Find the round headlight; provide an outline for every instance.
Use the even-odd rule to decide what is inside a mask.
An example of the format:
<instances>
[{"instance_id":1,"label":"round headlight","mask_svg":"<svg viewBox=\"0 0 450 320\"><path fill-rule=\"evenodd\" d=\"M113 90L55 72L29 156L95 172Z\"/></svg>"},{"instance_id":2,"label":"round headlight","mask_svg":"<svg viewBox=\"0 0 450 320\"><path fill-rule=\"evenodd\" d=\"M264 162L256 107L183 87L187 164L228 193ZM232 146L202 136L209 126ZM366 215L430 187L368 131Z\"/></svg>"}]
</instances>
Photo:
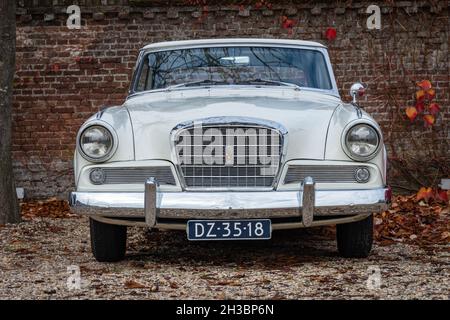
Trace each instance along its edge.
<instances>
[{"instance_id":1,"label":"round headlight","mask_svg":"<svg viewBox=\"0 0 450 320\"><path fill-rule=\"evenodd\" d=\"M367 124L357 124L348 130L345 139L345 146L348 152L350 157L356 160L367 160L371 159L375 155L379 148L380 139L378 134L376 130L371 126Z\"/></svg>"},{"instance_id":2,"label":"round headlight","mask_svg":"<svg viewBox=\"0 0 450 320\"><path fill-rule=\"evenodd\" d=\"M112 155L114 144L112 133L106 128L100 125L93 125L86 128L81 134L79 140L79 145L83 155L87 160L96 162L103 161L107 160L108 157Z\"/></svg>"}]
</instances>

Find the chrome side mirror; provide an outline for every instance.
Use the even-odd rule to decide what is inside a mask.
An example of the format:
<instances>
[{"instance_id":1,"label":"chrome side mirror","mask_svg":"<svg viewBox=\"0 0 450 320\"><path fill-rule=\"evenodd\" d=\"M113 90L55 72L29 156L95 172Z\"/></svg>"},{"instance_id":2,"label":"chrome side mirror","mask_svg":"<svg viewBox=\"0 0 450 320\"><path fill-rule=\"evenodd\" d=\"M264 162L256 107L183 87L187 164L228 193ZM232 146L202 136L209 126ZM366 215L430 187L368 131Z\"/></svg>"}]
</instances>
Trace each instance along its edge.
<instances>
[{"instance_id":1,"label":"chrome side mirror","mask_svg":"<svg viewBox=\"0 0 450 320\"><path fill-rule=\"evenodd\" d=\"M357 101L356 97L358 96L360 97L364 95L366 88L364 85L358 82L352 85L350 89L350 95L352 98L352 103L356 105Z\"/></svg>"}]
</instances>

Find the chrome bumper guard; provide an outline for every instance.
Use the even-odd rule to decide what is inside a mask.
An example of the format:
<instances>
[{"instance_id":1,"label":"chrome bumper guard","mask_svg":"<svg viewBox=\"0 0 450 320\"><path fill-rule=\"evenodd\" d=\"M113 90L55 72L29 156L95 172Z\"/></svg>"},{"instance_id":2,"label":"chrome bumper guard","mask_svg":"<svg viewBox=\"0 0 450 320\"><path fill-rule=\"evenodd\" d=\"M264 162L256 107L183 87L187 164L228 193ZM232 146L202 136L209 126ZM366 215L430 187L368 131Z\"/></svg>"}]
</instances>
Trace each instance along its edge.
<instances>
[{"instance_id":1,"label":"chrome bumper guard","mask_svg":"<svg viewBox=\"0 0 450 320\"><path fill-rule=\"evenodd\" d=\"M293 227L307 227L325 224L314 220L315 217L326 217L336 221L347 217L349 221L355 221L355 215L361 219L370 214L387 209L387 205L390 201L390 188L350 190L315 190L315 183L312 177L305 177L300 190L295 191L197 192L160 192L157 180L150 177L145 184L145 192L71 192L70 197L70 204L74 212L111 223L118 218L122 219L122 224L126 224L122 218L144 218L146 227L161 227L174 228L167 221L173 220L206 219L291 218L299 217L298 223L285 224ZM174 229L183 229L185 225L181 223Z\"/></svg>"}]
</instances>

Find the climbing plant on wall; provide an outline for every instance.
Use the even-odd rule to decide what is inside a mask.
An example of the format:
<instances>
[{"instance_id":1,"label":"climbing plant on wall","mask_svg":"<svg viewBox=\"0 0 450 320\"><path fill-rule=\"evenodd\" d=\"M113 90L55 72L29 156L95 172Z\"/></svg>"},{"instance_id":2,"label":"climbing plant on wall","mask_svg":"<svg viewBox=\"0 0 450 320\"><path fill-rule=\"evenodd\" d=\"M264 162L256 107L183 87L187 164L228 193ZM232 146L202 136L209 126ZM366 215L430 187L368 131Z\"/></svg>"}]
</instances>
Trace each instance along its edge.
<instances>
[{"instance_id":1,"label":"climbing plant on wall","mask_svg":"<svg viewBox=\"0 0 450 320\"><path fill-rule=\"evenodd\" d=\"M419 89L415 93L415 106L411 106L406 108L405 112L410 121L413 122L417 119L418 116L422 116L424 123L425 127L432 127L435 123L438 115L441 108L434 100L436 96L436 91L432 87L432 83L428 80L423 80L419 82L418 81L417 85Z\"/></svg>"}]
</instances>

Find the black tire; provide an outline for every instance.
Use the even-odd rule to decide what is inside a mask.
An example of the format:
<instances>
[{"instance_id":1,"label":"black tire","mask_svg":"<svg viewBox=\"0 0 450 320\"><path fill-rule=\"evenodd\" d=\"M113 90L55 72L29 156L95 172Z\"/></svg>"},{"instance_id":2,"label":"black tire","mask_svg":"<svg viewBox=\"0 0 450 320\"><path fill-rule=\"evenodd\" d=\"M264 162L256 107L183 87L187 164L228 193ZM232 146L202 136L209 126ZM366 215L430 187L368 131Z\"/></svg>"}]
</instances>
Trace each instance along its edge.
<instances>
[{"instance_id":1,"label":"black tire","mask_svg":"<svg viewBox=\"0 0 450 320\"><path fill-rule=\"evenodd\" d=\"M372 249L373 237L373 215L370 216L360 221L337 225L336 235L338 251L342 257L351 258L364 258L368 257Z\"/></svg>"},{"instance_id":2,"label":"black tire","mask_svg":"<svg viewBox=\"0 0 450 320\"><path fill-rule=\"evenodd\" d=\"M96 260L100 262L116 262L122 260L125 256L126 248L127 230L127 226L122 226L103 223L90 218L90 231L92 252Z\"/></svg>"}]
</instances>

